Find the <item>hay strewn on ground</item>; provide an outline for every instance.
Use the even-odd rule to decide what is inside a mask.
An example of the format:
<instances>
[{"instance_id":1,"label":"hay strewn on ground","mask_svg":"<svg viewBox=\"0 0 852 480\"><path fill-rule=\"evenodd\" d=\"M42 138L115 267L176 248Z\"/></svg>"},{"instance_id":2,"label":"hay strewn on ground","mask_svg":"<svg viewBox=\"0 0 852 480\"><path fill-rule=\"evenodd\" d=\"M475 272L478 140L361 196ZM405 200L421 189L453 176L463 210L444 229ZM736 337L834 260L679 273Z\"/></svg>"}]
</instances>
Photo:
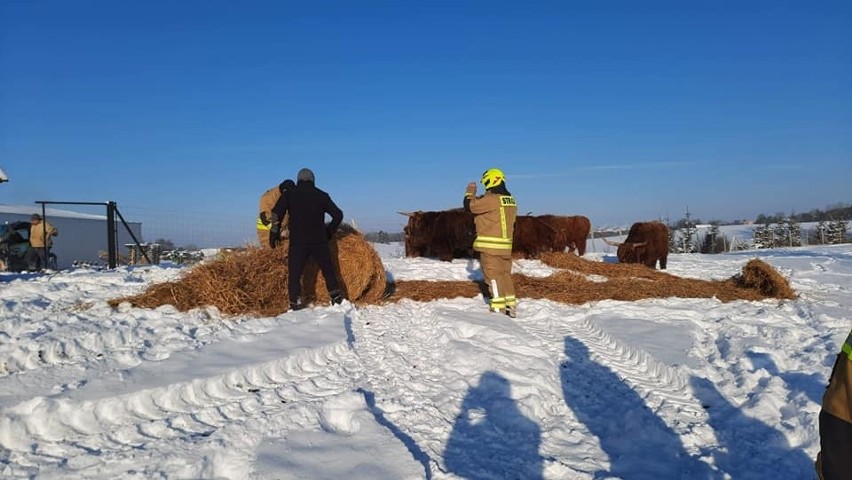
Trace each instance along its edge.
<instances>
[{"instance_id":1,"label":"hay strewn on ground","mask_svg":"<svg viewBox=\"0 0 852 480\"><path fill-rule=\"evenodd\" d=\"M762 260L750 260L743 269L743 273L723 281L715 281L681 278L637 264L609 264L586 260L573 254L559 253L543 254L541 260L548 265L566 270L545 278L533 278L518 274L513 275L517 297L522 298L547 299L570 304L580 304L608 299L630 301L652 298L680 297L685 298L717 298L723 302L738 300L760 300L768 298L787 299L796 298L786 279ZM440 298L473 297L480 293L480 283L464 281L440 282L417 281L401 281L396 283L393 295L387 300L392 301L407 297L421 302ZM588 275L606 277L606 281L589 280Z\"/></svg>"},{"instance_id":2,"label":"hay strewn on ground","mask_svg":"<svg viewBox=\"0 0 852 480\"><path fill-rule=\"evenodd\" d=\"M190 270L178 281L154 285L144 292L133 297L117 299L110 302L113 306L126 301L137 307L154 308L167 304L174 305L178 310L183 311L211 304L226 314L250 314L264 316L274 316L289 310L287 261L288 249L286 244L273 250L250 247L244 250L225 253L218 259L198 265ZM348 227L342 227L330 243L332 256L344 296L354 303L376 303L386 292L386 273L377 253L361 234ZM305 301L329 302L329 298L324 281L317 265L312 261L307 264L302 279L302 294Z\"/></svg>"},{"instance_id":3,"label":"hay strewn on ground","mask_svg":"<svg viewBox=\"0 0 852 480\"><path fill-rule=\"evenodd\" d=\"M569 304L580 304L607 299L629 301L651 298L717 298L724 302L737 300L792 299L796 296L786 279L764 261L753 259L745 265L742 273L724 281L715 281L681 278L637 264L610 264L587 260L570 253L548 253L541 256L542 262L563 270L547 278L533 278L518 274L513 275L518 298L548 299ZM182 311L211 304L226 314L278 315L290 309L287 293L287 245L273 250L255 248L224 254L220 259L196 266L178 281L153 286L140 295L111 301L114 306L125 300L138 307L153 308L169 303ZM400 281L393 285L393 293L386 297L386 274L378 254L362 235L350 229L340 231L331 244L339 279L348 299L356 304L376 304L396 301L405 298L421 301L460 297L474 297L484 292L481 282L464 281ZM310 262L302 278L304 299L324 303L329 301L324 280L315 263Z\"/></svg>"}]
</instances>

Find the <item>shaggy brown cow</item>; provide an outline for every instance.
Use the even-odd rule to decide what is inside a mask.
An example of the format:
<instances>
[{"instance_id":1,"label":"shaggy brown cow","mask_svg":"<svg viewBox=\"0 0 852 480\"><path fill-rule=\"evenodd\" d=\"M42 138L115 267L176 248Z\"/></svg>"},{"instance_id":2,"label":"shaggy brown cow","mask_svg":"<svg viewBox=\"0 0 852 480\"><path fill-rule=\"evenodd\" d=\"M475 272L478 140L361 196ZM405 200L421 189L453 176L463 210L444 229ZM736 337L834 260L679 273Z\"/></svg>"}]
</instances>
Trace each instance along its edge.
<instances>
[{"instance_id":1,"label":"shaggy brown cow","mask_svg":"<svg viewBox=\"0 0 852 480\"><path fill-rule=\"evenodd\" d=\"M527 215L518 215L516 219L513 238L513 257L528 258L538 258L541 253L556 251L554 246L561 242L559 232L554 227L540 217Z\"/></svg>"},{"instance_id":2,"label":"shaggy brown cow","mask_svg":"<svg viewBox=\"0 0 852 480\"><path fill-rule=\"evenodd\" d=\"M428 257L437 258L443 261L450 261L455 258L474 258L473 243L476 235L473 215L460 208L441 211L421 211L401 214L408 216L409 220L404 230L405 256L410 257ZM544 252L563 251L568 244L560 229L540 217L526 215L516 217L513 239L513 257L538 258ZM581 245L585 246L584 240Z\"/></svg>"},{"instance_id":3,"label":"shaggy brown cow","mask_svg":"<svg viewBox=\"0 0 852 480\"><path fill-rule=\"evenodd\" d=\"M576 249L578 257L584 255L586 248L586 239L588 238L591 228L591 222L587 217L578 215L574 216L542 215L538 217L547 223L557 231L558 236L553 246L553 251L558 252L562 252L567 248Z\"/></svg>"},{"instance_id":4,"label":"shaggy brown cow","mask_svg":"<svg viewBox=\"0 0 852 480\"><path fill-rule=\"evenodd\" d=\"M658 260L661 269L666 269L669 246L668 239L669 231L666 225L658 221L638 222L633 224L625 241L620 243L613 242L603 239L609 245L617 246L617 256L620 263L642 263L651 268L655 268Z\"/></svg>"},{"instance_id":5,"label":"shaggy brown cow","mask_svg":"<svg viewBox=\"0 0 852 480\"><path fill-rule=\"evenodd\" d=\"M472 246L475 236L475 227L472 214L460 208L441 211L421 211L410 213L401 213L410 217L404 231L405 256L410 257L433 257L445 261L450 261L454 258L473 258L473 252Z\"/></svg>"}]
</instances>

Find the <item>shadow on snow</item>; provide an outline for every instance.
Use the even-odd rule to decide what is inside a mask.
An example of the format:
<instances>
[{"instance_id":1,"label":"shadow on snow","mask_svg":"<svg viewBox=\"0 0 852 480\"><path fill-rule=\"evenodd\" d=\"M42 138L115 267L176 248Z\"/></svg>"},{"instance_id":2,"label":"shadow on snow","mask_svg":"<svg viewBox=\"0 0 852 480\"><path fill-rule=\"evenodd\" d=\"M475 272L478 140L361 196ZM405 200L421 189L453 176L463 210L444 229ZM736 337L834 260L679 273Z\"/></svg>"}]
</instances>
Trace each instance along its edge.
<instances>
[{"instance_id":1,"label":"shadow on snow","mask_svg":"<svg viewBox=\"0 0 852 480\"><path fill-rule=\"evenodd\" d=\"M686 451L678 435L646 406L642 398L610 369L592 360L585 344L571 337L565 337L565 350L567 359L561 366L562 389L566 403L593 434L598 437L602 449L608 454L610 461L610 471L596 471L594 478L646 479L650 480L683 478L698 479L709 479L722 478L711 467Z\"/></svg>"},{"instance_id":2,"label":"shadow on snow","mask_svg":"<svg viewBox=\"0 0 852 480\"><path fill-rule=\"evenodd\" d=\"M743 414L738 407L730 403L710 380L693 376L690 380L693 392L709 415L708 423L714 430L721 448L715 448L712 454L719 468L730 473L737 479L764 479L768 476L777 479L806 479L815 477L813 462L802 450L792 449L782 433L760 421Z\"/></svg>"},{"instance_id":3,"label":"shadow on snow","mask_svg":"<svg viewBox=\"0 0 852 480\"><path fill-rule=\"evenodd\" d=\"M771 376L781 378L787 385L789 389L801 391L812 401L818 404L822 404L822 397L825 392L827 385L827 380L817 373L781 372L772 358L769 354L760 352L747 351L746 354L750 359L755 369L765 369ZM832 360L837 356L833 354L830 356Z\"/></svg>"},{"instance_id":4,"label":"shadow on snow","mask_svg":"<svg viewBox=\"0 0 852 480\"><path fill-rule=\"evenodd\" d=\"M537 423L527 418L520 412L510 394L510 382L496 372L486 372L481 377L478 386L470 388L463 402L444 452L444 460L447 470L462 478L482 480L523 479L543 479L543 460L539 453L541 432Z\"/></svg>"}]
</instances>

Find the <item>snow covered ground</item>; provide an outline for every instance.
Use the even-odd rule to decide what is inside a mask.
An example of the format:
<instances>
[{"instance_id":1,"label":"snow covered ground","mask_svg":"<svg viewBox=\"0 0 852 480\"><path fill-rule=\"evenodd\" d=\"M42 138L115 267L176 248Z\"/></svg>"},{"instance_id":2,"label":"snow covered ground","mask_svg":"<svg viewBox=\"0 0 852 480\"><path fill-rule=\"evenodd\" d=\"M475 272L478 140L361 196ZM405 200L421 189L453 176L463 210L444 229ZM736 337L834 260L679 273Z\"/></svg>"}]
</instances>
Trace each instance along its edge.
<instances>
[{"instance_id":1,"label":"snow covered ground","mask_svg":"<svg viewBox=\"0 0 852 480\"><path fill-rule=\"evenodd\" d=\"M183 270L175 267L141 267L102 271L80 269L47 275L0 274L0 471L2 478L466 479L666 479L675 478L792 479L813 478L812 461L818 450L818 411L833 360L852 323L852 245L739 252L722 255L674 255L668 259L670 274L707 279L725 279L739 272L749 258L759 257L777 267L801 296L796 301L720 302L713 299L668 298L631 302L605 301L579 306L522 299L517 320L488 313L482 298L356 307L349 304L300 311L267 318L224 317L211 307L182 313L167 305L155 310L108 306L108 300L141 292L152 284L177 278ZM480 276L477 262L402 258L401 245L376 245L392 279L465 279ZM535 261L520 261L515 269L529 275L547 275L553 270ZM613 261L611 248L600 244L586 257L596 261Z\"/></svg>"}]
</instances>

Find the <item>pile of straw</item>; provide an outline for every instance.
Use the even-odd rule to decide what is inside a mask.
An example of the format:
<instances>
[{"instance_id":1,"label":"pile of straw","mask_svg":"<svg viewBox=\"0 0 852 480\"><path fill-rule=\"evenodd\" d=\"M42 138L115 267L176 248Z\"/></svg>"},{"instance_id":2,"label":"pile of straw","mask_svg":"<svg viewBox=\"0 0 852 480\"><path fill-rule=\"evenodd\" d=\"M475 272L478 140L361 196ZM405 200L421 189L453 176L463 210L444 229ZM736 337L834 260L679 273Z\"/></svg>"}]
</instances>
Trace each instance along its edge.
<instances>
[{"instance_id":1,"label":"pile of straw","mask_svg":"<svg viewBox=\"0 0 852 480\"><path fill-rule=\"evenodd\" d=\"M541 259L544 263L563 270L547 278L535 278L513 273L516 294L520 298L548 299L569 304L578 304L609 299L627 301L655 298L677 297L686 298L716 298L723 302L738 300L793 299L795 294L786 279L762 260L751 260L743 269L743 273L722 281L710 281L678 277L637 264L610 264L586 260L573 254L559 253L545 253ZM463 281L441 282L415 281L400 281L395 284L393 293L388 300L392 301L405 298L421 301L428 301L441 298L474 297L483 291L484 286L477 282ZM598 277L593 280L590 275Z\"/></svg>"},{"instance_id":2,"label":"pile of straw","mask_svg":"<svg viewBox=\"0 0 852 480\"><path fill-rule=\"evenodd\" d=\"M561 271L546 278L535 278L513 274L518 298L548 299L569 304L580 304L607 299L629 301L651 298L716 298L723 302L738 300L793 299L795 294L786 279L765 262L754 259L745 264L742 273L724 281L715 281L681 278L637 264L610 264L587 260L569 253L545 253L540 260ZM212 304L225 314L277 315L290 309L287 291L287 244L273 250L253 248L223 254L219 259L196 266L178 281L155 285L140 295L111 301L113 306L126 301L137 307L153 308L170 303L181 311ZM400 281L390 286L386 284L386 274L379 256L362 235L351 229L340 230L330 244L338 279L347 298L355 304L378 304L407 298L418 301L487 295L484 283L471 281ZM328 303L329 299L324 280L316 264L310 261L302 278L302 296L306 302Z\"/></svg>"},{"instance_id":3,"label":"pile of straw","mask_svg":"<svg viewBox=\"0 0 852 480\"><path fill-rule=\"evenodd\" d=\"M264 316L274 316L289 310L289 299L287 289L288 272L287 268L288 248L286 243L275 249L250 248L221 254L220 258L198 265L177 281L154 285L139 295L114 300L109 303L114 306L127 301L136 307L155 308L169 303L181 311L212 304L225 314L250 314ZM377 253L361 234L350 228L342 227L330 243L332 257L340 286L347 298L354 303L376 303L384 296L386 288L386 273ZM314 262L309 260L302 277L302 297L305 302L329 302L325 281Z\"/></svg>"}]
</instances>

